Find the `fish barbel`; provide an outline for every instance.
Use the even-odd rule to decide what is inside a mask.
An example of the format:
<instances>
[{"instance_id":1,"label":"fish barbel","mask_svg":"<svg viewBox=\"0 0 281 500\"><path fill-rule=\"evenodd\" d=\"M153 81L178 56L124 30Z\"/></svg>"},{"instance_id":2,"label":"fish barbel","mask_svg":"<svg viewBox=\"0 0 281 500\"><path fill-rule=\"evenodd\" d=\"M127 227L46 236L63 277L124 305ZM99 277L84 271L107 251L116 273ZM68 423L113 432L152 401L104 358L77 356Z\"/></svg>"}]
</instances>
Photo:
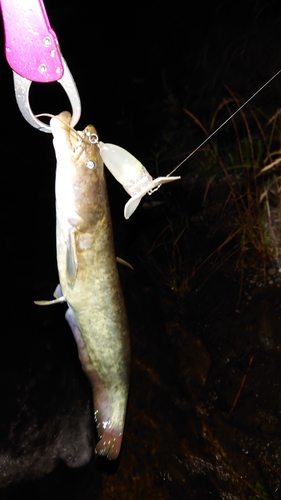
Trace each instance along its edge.
<instances>
[{"instance_id":1,"label":"fish barbel","mask_svg":"<svg viewBox=\"0 0 281 500\"><path fill-rule=\"evenodd\" d=\"M126 412L129 383L129 367L130 357L129 334L126 311L118 274L114 246L110 211L103 165L98 146L91 139L97 132L91 124L82 132L75 133L70 127L71 114L64 112L51 120L50 124L54 139L54 145L57 161L56 179L57 259L60 283L58 301L65 300L68 305L66 318L73 332L77 345L82 368L90 380L93 390L94 412L97 429L100 439L96 447L96 452L111 459L117 458L121 445Z\"/></svg>"}]
</instances>

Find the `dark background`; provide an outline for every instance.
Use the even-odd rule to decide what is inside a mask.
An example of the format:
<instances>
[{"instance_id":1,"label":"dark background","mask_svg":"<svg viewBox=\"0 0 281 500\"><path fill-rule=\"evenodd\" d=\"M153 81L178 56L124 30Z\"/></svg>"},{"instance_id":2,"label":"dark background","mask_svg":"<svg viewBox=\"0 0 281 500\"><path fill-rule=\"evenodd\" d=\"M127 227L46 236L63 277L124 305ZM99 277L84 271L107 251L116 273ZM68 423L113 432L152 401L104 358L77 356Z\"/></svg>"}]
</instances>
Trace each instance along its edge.
<instances>
[{"instance_id":1,"label":"dark background","mask_svg":"<svg viewBox=\"0 0 281 500\"><path fill-rule=\"evenodd\" d=\"M1 112L1 255L2 269L0 377L1 418L0 423L0 499L18 499L25 495L35 499L70 499L103 498L104 477L114 478L119 465L96 464L94 459L83 468L67 468L62 462L75 467L75 456L84 457L84 464L90 459L93 430L90 389L81 371L74 343L60 307L40 310L32 303L34 299L51 297L56 285L54 185L55 161L51 135L38 132L25 122L19 111L14 97L12 73L5 59L3 30L1 36L2 53L0 58L2 107ZM198 144L196 134L188 137L182 108L188 108L207 124L227 85L246 99L281 68L280 1L239 1L187 2L163 4L136 2L129 4L118 2L112 4L88 2L46 1L45 5L52 26L58 37L62 53L75 79L82 101L82 116L77 128L82 129L91 122L95 125L102 141L120 145L139 158L155 176L153 152L164 149L170 151L160 173L164 176ZM108 186L118 255L133 262L140 273L134 245L149 220L142 207L128 222L123 219L123 207L128 198L122 187L108 174ZM136 316L142 317L144 306L148 324L156 324L160 335L163 326L158 301L159 288L151 291L145 299L141 293L149 286L138 277L128 277L123 270L125 298L134 336L138 336ZM30 100L34 113L46 112L56 114L70 107L58 84L40 85L32 84ZM256 99L257 106L264 106L268 114L280 106L280 75ZM145 484L144 464L154 452L147 443L135 463L135 482ZM168 493L164 486L169 479L163 472L159 480L159 498L186 498L184 486L178 493ZM125 484L122 494L112 488L114 498L138 498L135 493L131 497ZM145 441L142 428L134 428L133 443ZM164 343L162 352L155 354L158 360L169 358L169 347ZM167 367L173 381L177 377L177 368L172 364ZM135 375L133 386L139 392L144 382ZM177 172L183 176L188 175L189 167L188 162ZM169 432L167 415L162 421L162 433ZM133 351L138 359L138 344L133 340ZM211 498L223 498L213 492ZM147 333L153 339L157 332ZM168 372L164 361L163 373ZM175 318L180 313L174 308Z\"/></svg>"}]
</instances>

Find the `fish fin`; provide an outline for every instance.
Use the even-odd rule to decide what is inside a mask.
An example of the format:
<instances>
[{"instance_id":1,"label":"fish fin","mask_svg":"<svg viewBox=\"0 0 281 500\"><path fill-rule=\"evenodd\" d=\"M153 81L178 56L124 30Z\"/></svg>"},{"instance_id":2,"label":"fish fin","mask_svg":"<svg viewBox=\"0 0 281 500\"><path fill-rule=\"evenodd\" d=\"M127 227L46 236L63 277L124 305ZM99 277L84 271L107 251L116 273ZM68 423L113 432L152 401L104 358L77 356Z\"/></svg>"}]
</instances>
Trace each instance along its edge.
<instances>
[{"instance_id":1,"label":"fish fin","mask_svg":"<svg viewBox=\"0 0 281 500\"><path fill-rule=\"evenodd\" d=\"M54 305L55 304L65 302L66 300L62 295L61 297L51 300L46 300L34 301L34 304L42 306Z\"/></svg>"},{"instance_id":2,"label":"fish fin","mask_svg":"<svg viewBox=\"0 0 281 500\"><path fill-rule=\"evenodd\" d=\"M44 306L53 305L59 303L66 302L66 300L63 295L62 291L61 286L62 285L58 284L53 294L53 296L56 298L52 300L47 300L35 301L33 302L37 305Z\"/></svg>"},{"instance_id":3,"label":"fish fin","mask_svg":"<svg viewBox=\"0 0 281 500\"><path fill-rule=\"evenodd\" d=\"M116 256L116 260L118 263L130 268L130 269L134 270L133 266L129 263L123 259Z\"/></svg>"},{"instance_id":4,"label":"fish fin","mask_svg":"<svg viewBox=\"0 0 281 500\"><path fill-rule=\"evenodd\" d=\"M68 234L67 248L67 252L66 265L67 266L66 273L67 279L69 283L69 284L74 285L76 278L78 270L78 266L76 250L76 231L74 230L70 230Z\"/></svg>"},{"instance_id":5,"label":"fish fin","mask_svg":"<svg viewBox=\"0 0 281 500\"><path fill-rule=\"evenodd\" d=\"M96 446L95 453L100 456L106 457L110 460L114 460L119 456L122 441L123 433L116 431L113 429L108 429L110 430L105 430L102 437Z\"/></svg>"},{"instance_id":6,"label":"fish fin","mask_svg":"<svg viewBox=\"0 0 281 500\"><path fill-rule=\"evenodd\" d=\"M53 296L57 299L61 297L63 297L63 295L60 283L59 283L56 288L53 294Z\"/></svg>"},{"instance_id":7,"label":"fish fin","mask_svg":"<svg viewBox=\"0 0 281 500\"><path fill-rule=\"evenodd\" d=\"M95 418L97 430L100 440L96 446L96 454L107 458L112 461L117 458L119 454L121 446L123 434L123 429L119 429L112 427L108 427L108 422L110 422L110 405L107 393L107 391L101 381L97 372L94 367L89 355L86 344L83 339L76 320L75 315L71 307L69 307L65 315L71 329L77 345L79 358L84 372L87 376L93 389Z\"/></svg>"},{"instance_id":8,"label":"fish fin","mask_svg":"<svg viewBox=\"0 0 281 500\"><path fill-rule=\"evenodd\" d=\"M94 372L92 364L88 353L87 348L83 339L77 323L75 315L71 307L69 307L66 312L65 317L72 331L75 340L77 345L79 358L82 366L83 370L88 377L91 383L92 387L94 386L94 378L93 374Z\"/></svg>"}]
</instances>

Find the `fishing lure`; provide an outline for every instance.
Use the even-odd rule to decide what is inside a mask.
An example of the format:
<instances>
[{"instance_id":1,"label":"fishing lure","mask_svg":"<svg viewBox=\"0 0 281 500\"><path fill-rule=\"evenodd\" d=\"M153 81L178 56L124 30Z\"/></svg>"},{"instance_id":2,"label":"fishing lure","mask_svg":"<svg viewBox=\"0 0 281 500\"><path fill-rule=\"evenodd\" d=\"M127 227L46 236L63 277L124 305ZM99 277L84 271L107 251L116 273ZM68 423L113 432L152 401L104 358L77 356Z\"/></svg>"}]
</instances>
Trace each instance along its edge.
<instances>
[{"instance_id":1,"label":"fishing lure","mask_svg":"<svg viewBox=\"0 0 281 500\"><path fill-rule=\"evenodd\" d=\"M116 145L110 144L105 144L96 138L97 143L100 151L101 156L105 164L117 181L121 184L131 197L124 207L124 217L127 219L134 213L145 193L150 195L160 188L161 185L167 183L180 179L180 176L171 176L180 167L197 151L245 106L265 87L281 72L281 69L273 76L247 100L229 117L185 158L165 177L159 177L155 179L151 176L144 166L130 153L124 149Z\"/></svg>"},{"instance_id":2,"label":"fishing lure","mask_svg":"<svg viewBox=\"0 0 281 500\"><path fill-rule=\"evenodd\" d=\"M124 149L116 145L110 144L104 144L101 140L98 144L101 156L105 164L117 181L122 184L123 188L127 191L131 198L126 204L124 210L124 215L127 220L130 217L136 209L142 198L145 194L151 194L160 188L161 185L167 183L172 182L181 178L180 176L170 177L159 177L154 180L145 167L130 153Z\"/></svg>"}]
</instances>

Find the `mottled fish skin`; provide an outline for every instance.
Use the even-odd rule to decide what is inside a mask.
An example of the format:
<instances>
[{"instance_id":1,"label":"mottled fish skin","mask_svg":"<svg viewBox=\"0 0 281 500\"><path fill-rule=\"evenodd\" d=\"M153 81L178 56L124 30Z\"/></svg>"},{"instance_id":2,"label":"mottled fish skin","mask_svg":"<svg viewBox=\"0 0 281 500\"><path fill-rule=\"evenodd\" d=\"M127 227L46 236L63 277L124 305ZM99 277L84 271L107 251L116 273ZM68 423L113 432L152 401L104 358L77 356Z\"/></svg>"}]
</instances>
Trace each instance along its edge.
<instances>
[{"instance_id":1,"label":"mottled fish skin","mask_svg":"<svg viewBox=\"0 0 281 500\"><path fill-rule=\"evenodd\" d=\"M113 240L112 227L102 160L97 145L91 142L88 134L96 134L95 128L90 124L83 132L79 132L83 142L69 127L71 117L68 112L64 112L51 120L50 124L54 138L54 146L57 160L56 183L57 247L57 258L61 290L62 294L69 306L66 316L74 335L83 369L89 378L93 389L95 419L100 440L95 448L98 454L114 459L119 455L122 439L126 412L129 382L129 362L130 358L129 335L126 312L118 274Z\"/></svg>"}]
</instances>

